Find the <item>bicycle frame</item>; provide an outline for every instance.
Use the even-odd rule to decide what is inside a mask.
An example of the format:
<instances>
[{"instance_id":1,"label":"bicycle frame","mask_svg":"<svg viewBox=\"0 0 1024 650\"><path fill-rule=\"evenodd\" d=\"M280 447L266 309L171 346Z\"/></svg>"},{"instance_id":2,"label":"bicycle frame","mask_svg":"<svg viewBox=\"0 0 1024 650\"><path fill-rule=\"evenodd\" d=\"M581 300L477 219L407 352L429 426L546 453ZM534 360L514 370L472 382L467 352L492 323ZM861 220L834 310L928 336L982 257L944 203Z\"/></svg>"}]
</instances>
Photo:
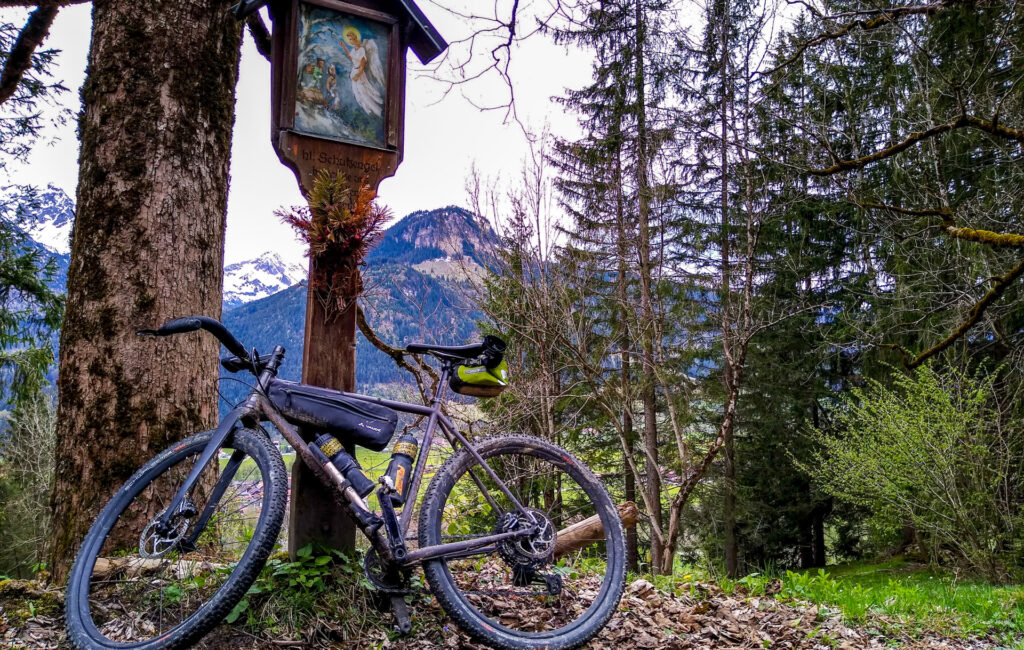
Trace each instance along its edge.
<instances>
[{"instance_id":1,"label":"bicycle frame","mask_svg":"<svg viewBox=\"0 0 1024 650\"><path fill-rule=\"evenodd\" d=\"M238 426L252 426L263 420L270 421L294 449L299 457L322 483L331 489L336 502L343 507L356 507L342 492L341 488L313 454L295 425L287 420L266 396L266 390L284 357L284 349L278 346L260 375L256 386L242 405L234 408L221 422L207 446L161 518L161 523L169 527L170 516L178 511L191 487L227 437ZM402 540L406 539L413 514L417 509L419 491L435 432L439 427L454 448L456 441L471 454L502 493L529 520L529 513L451 421L442 411L441 407L455 360L442 358L442 370L435 394L428 405L401 402L355 393L341 392L347 398L381 405L400 412L428 417L428 421L415 461L409 490L410 497L402 509L398 527ZM535 532L536 526L529 526L518 530L417 549L408 553L399 563L405 565L441 557L456 557L488 552L494 543L513 537L527 536ZM186 543L193 543L205 526L216 504L216 498L226 490L242 461L237 451L222 471L206 509L201 515ZM380 554L392 561L390 548L380 527L370 531L354 518L357 524ZM495 512L499 510L498 504L471 468L468 472Z\"/></svg>"},{"instance_id":2,"label":"bicycle frame","mask_svg":"<svg viewBox=\"0 0 1024 650\"><path fill-rule=\"evenodd\" d=\"M428 456L433 443L435 430L439 426L452 445L454 451L456 441L469 451L491 479L521 514L528 515L527 511L499 477L494 472L447 416L443 414L441 407L452 371L452 362L443 361L442 371L433 397L428 405L401 402L354 393L342 392L343 396L353 399L378 404L397 411L424 416L429 419L414 464L413 474L409 488L410 499L402 510L399 526L403 538L407 535L411 519L414 512ZM502 533L465 541L422 548L409 553L404 563L408 564L437 557L463 553L507 538L532 534L534 526L510 533ZM495 511L499 510L498 504L471 469L469 473L484 497Z\"/></svg>"}]
</instances>

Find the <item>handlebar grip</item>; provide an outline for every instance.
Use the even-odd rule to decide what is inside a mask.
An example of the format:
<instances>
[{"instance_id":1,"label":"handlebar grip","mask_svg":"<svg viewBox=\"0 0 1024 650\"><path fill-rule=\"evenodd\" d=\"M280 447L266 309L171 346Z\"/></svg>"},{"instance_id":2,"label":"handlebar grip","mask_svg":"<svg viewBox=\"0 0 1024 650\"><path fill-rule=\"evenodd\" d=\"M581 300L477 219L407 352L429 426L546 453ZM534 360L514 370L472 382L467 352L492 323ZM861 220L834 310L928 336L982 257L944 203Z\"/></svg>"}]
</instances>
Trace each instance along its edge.
<instances>
[{"instance_id":1,"label":"handlebar grip","mask_svg":"<svg viewBox=\"0 0 1024 650\"><path fill-rule=\"evenodd\" d=\"M157 330L149 329L136 330L136 334L140 336L167 336L175 334L188 332L202 329L202 323L195 317L185 317L183 318L173 319L164 323Z\"/></svg>"},{"instance_id":2,"label":"handlebar grip","mask_svg":"<svg viewBox=\"0 0 1024 650\"><path fill-rule=\"evenodd\" d=\"M202 329L202 323L196 317L186 317L171 320L166 322L157 330L157 334L161 336L166 336L181 333L196 331Z\"/></svg>"},{"instance_id":3,"label":"handlebar grip","mask_svg":"<svg viewBox=\"0 0 1024 650\"><path fill-rule=\"evenodd\" d=\"M250 15L254 13L269 2L269 0L241 0L230 8L230 10L237 20L241 21L246 19Z\"/></svg>"},{"instance_id":4,"label":"handlebar grip","mask_svg":"<svg viewBox=\"0 0 1024 650\"><path fill-rule=\"evenodd\" d=\"M250 357L244 346L231 334L223 324L216 320L205 316L190 316L169 320L155 330L140 330L135 333L140 335L166 336L204 329L212 334L233 354L243 360L248 360Z\"/></svg>"}]
</instances>

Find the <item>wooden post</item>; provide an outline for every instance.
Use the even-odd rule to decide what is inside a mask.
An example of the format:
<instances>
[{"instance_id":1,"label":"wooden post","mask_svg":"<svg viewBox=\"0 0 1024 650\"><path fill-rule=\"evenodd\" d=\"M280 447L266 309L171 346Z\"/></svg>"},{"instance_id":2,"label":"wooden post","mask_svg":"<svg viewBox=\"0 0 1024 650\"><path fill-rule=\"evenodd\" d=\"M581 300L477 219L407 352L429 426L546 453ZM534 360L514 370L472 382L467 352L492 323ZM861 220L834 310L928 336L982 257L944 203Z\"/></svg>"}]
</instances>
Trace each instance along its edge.
<instances>
[{"instance_id":1,"label":"wooden post","mask_svg":"<svg viewBox=\"0 0 1024 650\"><path fill-rule=\"evenodd\" d=\"M383 179L393 175L401 161L404 136L405 68L406 51L411 47L423 63L429 62L448 46L411 0L272 0L269 5L274 27L272 39L271 141L281 162L292 169L305 195L312 188L314 176L322 169L345 175L354 189L364 182L375 190ZM342 303L350 305L343 313L328 315L312 289L308 289L303 358L302 382L345 391L355 391L356 347L356 298L360 284L355 276ZM290 554L312 541L338 549L352 549L356 528L302 462L293 465L288 540ZM262 6L266 0L257 0L252 6ZM302 432L307 441L314 432Z\"/></svg>"},{"instance_id":2,"label":"wooden post","mask_svg":"<svg viewBox=\"0 0 1024 650\"><path fill-rule=\"evenodd\" d=\"M303 383L349 391L355 391L356 347L356 310L354 300L349 308L328 321L325 310L312 289L308 289L306 311L302 373ZM330 494L303 463L293 463L289 514L288 550L293 559L297 550L310 543L338 549L349 550L354 548L356 527L346 513L340 510ZM346 450L355 456L355 449L346 444ZM354 286L350 290L350 297L355 295ZM314 272L310 264L310 276Z\"/></svg>"}]
</instances>

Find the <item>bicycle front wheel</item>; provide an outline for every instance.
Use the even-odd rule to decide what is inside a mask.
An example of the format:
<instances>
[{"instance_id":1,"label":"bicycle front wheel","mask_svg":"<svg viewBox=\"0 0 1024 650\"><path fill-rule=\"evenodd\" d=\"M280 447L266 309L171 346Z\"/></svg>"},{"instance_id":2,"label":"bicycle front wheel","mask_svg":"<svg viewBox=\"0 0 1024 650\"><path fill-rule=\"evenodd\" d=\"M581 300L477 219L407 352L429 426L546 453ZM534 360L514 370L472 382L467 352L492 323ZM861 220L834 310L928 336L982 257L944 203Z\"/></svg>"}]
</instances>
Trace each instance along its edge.
<instances>
[{"instance_id":1,"label":"bicycle front wheel","mask_svg":"<svg viewBox=\"0 0 1024 650\"><path fill-rule=\"evenodd\" d=\"M212 432L198 433L153 458L115 494L86 535L70 574L66 595L66 615L69 639L77 648L184 648L218 624L244 595L272 552L283 520L288 488L283 458L266 436L244 429L231 433L171 519L169 528L161 525L161 516L210 441Z\"/></svg>"},{"instance_id":2,"label":"bicycle front wheel","mask_svg":"<svg viewBox=\"0 0 1024 650\"><path fill-rule=\"evenodd\" d=\"M575 648L595 636L614 612L623 591L625 570L624 534L618 513L605 489L589 469L558 446L530 436L503 436L483 440L473 447L527 513L520 511L467 449L460 450L437 471L424 498L419 521L419 548L507 532L533 530L529 535L508 539L468 554L423 562L425 575L442 608L475 639L496 648Z\"/></svg>"}]
</instances>

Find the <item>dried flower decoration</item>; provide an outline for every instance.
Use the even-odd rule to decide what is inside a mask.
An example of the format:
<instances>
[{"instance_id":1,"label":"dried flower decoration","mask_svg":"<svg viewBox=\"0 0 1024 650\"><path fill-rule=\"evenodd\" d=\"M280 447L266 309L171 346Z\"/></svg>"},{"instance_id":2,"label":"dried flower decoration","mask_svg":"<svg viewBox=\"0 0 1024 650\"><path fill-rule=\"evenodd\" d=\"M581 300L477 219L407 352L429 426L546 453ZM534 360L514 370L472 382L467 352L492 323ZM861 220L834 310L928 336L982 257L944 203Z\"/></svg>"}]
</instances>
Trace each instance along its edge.
<instances>
[{"instance_id":1,"label":"dried flower decoration","mask_svg":"<svg viewBox=\"0 0 1024 650\"><path fill-rule=\"evenodd\" d=\"M392 217L388 209L375 202L376 193L363 178L357 188L341 173L333 174L327 170L320 170L315 177L312 189L307 197L309 206L296 206L288 210L277 210L276 215L293 228L307 244L311 265L309 290L314 292L323 307L328 320L338 316L351 306L363 289L359 268L368 252L377 242L383 233L383 225Z\"/></svg>"}]
</instances>

